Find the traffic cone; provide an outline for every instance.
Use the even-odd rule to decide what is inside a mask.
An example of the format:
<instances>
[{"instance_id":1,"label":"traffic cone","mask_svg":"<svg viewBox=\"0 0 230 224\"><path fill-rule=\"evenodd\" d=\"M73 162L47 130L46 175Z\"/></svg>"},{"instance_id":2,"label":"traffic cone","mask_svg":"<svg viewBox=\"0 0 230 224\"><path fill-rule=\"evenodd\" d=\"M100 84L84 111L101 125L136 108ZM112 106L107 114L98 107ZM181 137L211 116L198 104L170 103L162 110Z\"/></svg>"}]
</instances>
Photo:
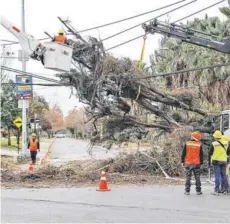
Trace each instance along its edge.
<instances>
[{"instance_id":1,"label":"traffic cone","mask_svg":"<svg viewBox=\"0 0 230 224\"><path fill-rule=\"evenodd\" d=\"M104 191L102 192L106 191L110 191L112 189L108 189L107 182L105 174L105 171L102 171L100 180L99 189L96 190L99 191Z\"/></svg>"},{"instance_id":2,"label":"traffic cone","mask_svg":"<svg viewBox=\"0 0 230 224\"><path fill-rule=\"evenodd\" d=\"M32 161L30 161L29 166L29 172L34 172L34 167L33 169Z\"/></svg>"}]
</instances>

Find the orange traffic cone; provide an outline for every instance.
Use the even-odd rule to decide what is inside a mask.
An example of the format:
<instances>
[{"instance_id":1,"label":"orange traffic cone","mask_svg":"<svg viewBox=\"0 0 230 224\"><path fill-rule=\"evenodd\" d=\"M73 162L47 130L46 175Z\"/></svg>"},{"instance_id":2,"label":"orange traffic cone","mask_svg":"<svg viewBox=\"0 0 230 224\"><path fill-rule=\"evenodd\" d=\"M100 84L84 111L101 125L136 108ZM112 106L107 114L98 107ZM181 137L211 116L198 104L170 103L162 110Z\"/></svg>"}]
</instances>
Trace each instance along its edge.
<instances>
[{"instance_id":1,"label":"orange traffic cone","mask_svg":"<svg viewBox=\"0 0 230 224\"><path fill-rule=\"evenodd\" d=\"M102 171L100 180L99 189L96 190L99 191L109 191L112 189L108 189L106 177L105 175L105 171Z\"/></svg>"},{"instance_id":2,"label":"orange traffic cone","mask_svg":"<svg viewBox=\"0 0 230 224\"><path fill-rule=\"evenodd\" d=\"M30 161L29 166L29 172L34 172L33 165L32 166L32 161Z\"/></svg>"}]
</instances>

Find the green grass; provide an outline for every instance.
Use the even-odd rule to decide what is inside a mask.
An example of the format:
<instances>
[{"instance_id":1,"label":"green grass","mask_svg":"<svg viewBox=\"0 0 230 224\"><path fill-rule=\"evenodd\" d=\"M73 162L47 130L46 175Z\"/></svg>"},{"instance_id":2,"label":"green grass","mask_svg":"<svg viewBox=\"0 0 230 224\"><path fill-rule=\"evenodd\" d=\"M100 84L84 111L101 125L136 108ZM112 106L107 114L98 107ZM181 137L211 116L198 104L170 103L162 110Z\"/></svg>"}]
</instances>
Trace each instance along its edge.
<instances>
[{"instance_id":1,"label":"green grass","mask_svg":"<svg viewBox=\"0 0 230 224\"><path fill-rule=\"evenodd\" d=\"M8 139L7 138L5 139L1 139L1 147L4 148L18 148L17 139L15 138L11 138L11 146L8 146ZM19 146L21 150L22 143L20 138Z\"/></svg>"},{"instance_id":2,"label":"green grass","mask_svg":"<svg viewBox=\"0 0 230 224\"><path fill-rule=\"evenodd\" d=\"M11 138L11 146L8 146L8 141L7 137L6 139L2 139L2 137L0 143L2 148L15 149L13 148L17 149L18 148L17 139L15 138ZM20 139L19 147L21 150L22 145L21 138ZM40 138L40 142L43 142L47 139L42 138Z\"/></svg>"}]
</instances>

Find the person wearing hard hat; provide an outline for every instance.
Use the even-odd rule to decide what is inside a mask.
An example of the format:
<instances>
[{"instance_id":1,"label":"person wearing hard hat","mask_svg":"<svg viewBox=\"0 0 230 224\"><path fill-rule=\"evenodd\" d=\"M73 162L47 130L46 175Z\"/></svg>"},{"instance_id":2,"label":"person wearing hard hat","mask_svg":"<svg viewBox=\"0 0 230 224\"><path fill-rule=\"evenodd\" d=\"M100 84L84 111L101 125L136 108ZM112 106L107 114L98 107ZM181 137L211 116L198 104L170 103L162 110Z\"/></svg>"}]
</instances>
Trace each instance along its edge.
<instances>
[{"instance_id":1,"label":"person wearing hard hat","mask_svg":"<svg viewBox=\"0 0 230 224\"><path fill-rule=\"evenodd\" d=\"M185 194L188 195L190 194L191 182L192 173L193 173L195 177L196 192L197 196L202 194L201 187L201 182L200 178L201 166L203 163L203 152L202 145L200 141L202 137L200 132L198 131L194 131L196 132L192 132L190 140L186 142L182 151L181 160L182 164L185 168L186 181L185 182Z\"/></svg>"},{"instance_id":2,"label":"person wearing hard hat","mask_svg":"<svg viewBox=\"0 0 230 224\"><path fill-rule=\"evenodd\" d=\"M230 185L229 178L230 180L230 156L228 156L227 160L227 164L226 173L228 180L228 185ZM229 140L227 136L222 136L222 140L221 138L222 141L227 143L228 147L227 154L229 154L228 151L230 151L230 149ZM221 189L221 193L224 193L224 181L222 178Z\"/></svg>"},{"instance_id":3,"label":"person wearing hard hat","mask_svg":"<svg viewBox=\"0 0 230 224\"><path fill-rule=\"evenodd\" d=\"M219 195L219 193L221 193L220 189L221 179L223 182L223 193L226 194L227 194L229 189L227 176L226 174L227 160L227 156L228 156L230 152L229 149L228 144L225 140L224 142L222 138L223 137L221 132L217 130L217 131L214 132L213 136L215 140L212 144L210 149L209 152L209 165L211 165L211 162L214 167L215 182L215 186L214 191L212 194L215 195Z\"/></svg>"},{"instance_id":4,"label":"person wearing hard hat","mask_svg":"<svg viewBox=\"0 0 230 224\"><path fill-rule=\"evenodd\" d=\"M31 136L31 137L28 143L28 148L30 151L31 159L34 165L36 162L36 160L37 152L40 151L40 144L35 133L34 132Z\"/></svg>"},{"instance_id":5,"label":"person wearing hard hat","mask_svg":"<svg viewBox=\"0 0 230 224\"><path fill-rule=\"evenodd\" d=\"M65 37L64 32L61 28L58 32L58 35L54 37L53 41L58 42L56 43L61 43L68 44L68 42L66 36Z\"/></svg>"}]
</instances>

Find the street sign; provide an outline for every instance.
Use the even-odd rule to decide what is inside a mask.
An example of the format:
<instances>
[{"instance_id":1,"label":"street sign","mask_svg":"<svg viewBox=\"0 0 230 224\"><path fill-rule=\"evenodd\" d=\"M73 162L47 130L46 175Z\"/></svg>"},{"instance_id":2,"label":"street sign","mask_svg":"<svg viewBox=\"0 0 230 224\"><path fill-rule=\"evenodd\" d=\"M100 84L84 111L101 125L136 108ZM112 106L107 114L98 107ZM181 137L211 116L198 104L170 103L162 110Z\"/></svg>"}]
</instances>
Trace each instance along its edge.
<instances>
[{"instance_id":1,"label":"street sign","mask_svg":"<svg viewBox=\"0 0 230 224\"><path fill-rule=\"evenodd\" d=\"M32 79L32 76L24 75L16 75L17 92L17 99L32 99L33 97Z\"/></svg>"},{"instance_id":2,"label":"street sign","mask_svg":"<svg viewBox=\"0 0 230 224\"><path fill-rule=\"evenodd\" d=\"M17 117L14 121L13 123L19 128L22 126L22 121L21 117Z\"/></svg>"},{"instance_id":3,"label":"street sign","mask_svg":"<svg viewBox=\"0 0 230 224\"><path fill-rule=\"evenodd\" d=\"M25 108L28 109L29 107L29 100L23 100L19 99L18 102L18 108L23 108L23 101L25 101Z\"/></svg>"}]
</instances>

